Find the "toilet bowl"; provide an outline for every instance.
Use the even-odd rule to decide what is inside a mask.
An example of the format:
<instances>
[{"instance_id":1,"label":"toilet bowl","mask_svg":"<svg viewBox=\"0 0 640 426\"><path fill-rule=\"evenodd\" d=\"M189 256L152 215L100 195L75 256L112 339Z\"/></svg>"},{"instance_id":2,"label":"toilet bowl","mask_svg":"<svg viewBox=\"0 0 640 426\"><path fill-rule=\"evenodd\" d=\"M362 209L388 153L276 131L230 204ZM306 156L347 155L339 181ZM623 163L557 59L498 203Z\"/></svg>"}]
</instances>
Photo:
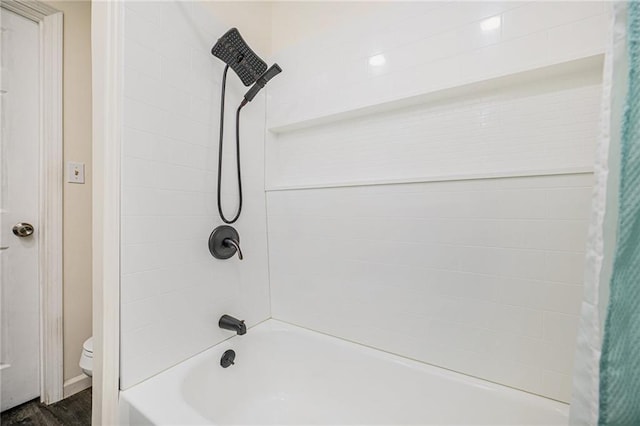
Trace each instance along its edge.
<instances>
[{"instance_id":1,"label":"toilet bowl","mask_svg":"<svg viewBox=\"0 0 640 426\"><path fill-rule=\"evenodd\" d=\"M93 353L93 337L92 337L88 339L83 343L83 348L79 364L80 367L85 374L92 377Z\"/></svg>"}]
</instances>

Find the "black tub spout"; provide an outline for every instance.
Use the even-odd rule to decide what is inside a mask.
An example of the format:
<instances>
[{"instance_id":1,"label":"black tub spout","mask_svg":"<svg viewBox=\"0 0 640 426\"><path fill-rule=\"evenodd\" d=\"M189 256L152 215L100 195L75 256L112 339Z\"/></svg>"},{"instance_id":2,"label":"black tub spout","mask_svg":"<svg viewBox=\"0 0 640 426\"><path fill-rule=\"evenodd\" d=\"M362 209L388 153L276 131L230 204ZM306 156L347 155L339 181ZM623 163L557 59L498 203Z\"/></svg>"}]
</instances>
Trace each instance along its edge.
<instances>
[{"instance_id":1,"label":"black tub spout","mask_svg":"<svg viewBox=\"0 0 640 426\"><path fill-rule=\"evenodd\" d=\"M239 335L243 335L246 334L246 326L243 320L239 320L231 316L225 314L220 318L219 323L219 327L223 329L234 331Z\"/></svg>"}]
</instances>

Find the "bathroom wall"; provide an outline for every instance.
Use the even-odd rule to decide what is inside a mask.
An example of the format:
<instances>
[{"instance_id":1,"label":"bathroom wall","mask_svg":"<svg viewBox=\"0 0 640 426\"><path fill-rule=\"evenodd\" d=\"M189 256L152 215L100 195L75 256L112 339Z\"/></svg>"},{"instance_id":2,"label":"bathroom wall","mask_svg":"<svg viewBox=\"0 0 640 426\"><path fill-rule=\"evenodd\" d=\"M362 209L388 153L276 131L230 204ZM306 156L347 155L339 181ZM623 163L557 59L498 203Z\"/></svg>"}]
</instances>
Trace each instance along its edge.
<instances>
[{"instance_id":1,"label":"bathroom wall","mask_svg":"<svg viewBox=\"0 0 640 426\"><path fill-rule=\"evenodd\" d=\"M217 320L224 312L245 319L249 327L270 317L264 178L265 97L261 94L243 110L242 120L244 208L242 218L234 225L239 232L245 259L216 260L209 254L207 243L210 232L222 222L218 217L215 199L220 85L223 64L209 53L216 39L232 25L237 25L251 43L258 33L249 29L245 32L242 17L250 5L237 5L237 22L233 23L233 5L226 4L219 20L215 14L217 6L193 2L127 2L125 10L124 49L124 88L121 261L121 388L127 388L231 336L230 332L219 329ZM223 201L228 215L237 206L233 146L233 112L246 89L230 71L227 88L227 112ZM262 6L255 5L257 14Z\"/></svg>"},{"instance_id":2,"label":"bathroom wall","mask_svg":"<svg viewBox=\"0 0 640 426\"><path fill-rule=\"evenodd\" d=\"M272 30L274 59L289 71L286 79L274 80L270 85L268 129L277 129L319 118L445 89L602 53L608 19L605 2L379 2L362 3L370 12L354 14L348 4L346 17L341 14L343 2L333 2L327 6L332 13L325 13L325 26L317 22L317 14L295 13L296 8L289 9L285 4L273 9L273 28L281 28L285 22L296 21L295 28L310 28L308 37L296 31L292 36L296 43L283 43L284 36L278 36L280 30ZM384 63L372 67L368 61L378 55L384 55Z\"/></svg>"},{"instance_id":3,"label":"bathroom wall","mask_svg":"<svg viewBox=\"0 0 640 426\"><path fill-rule=\"evenodd\" d=\"M340 2L325 6L332 11L313 15L274 5L273 56L286 72L268 87L267 142L267 199L272 317L370 346L563 401L568 401L578 314L592 182L593 149L597 135L603 49L609 14L603 3L516 2L394 3L371 3L367 13L340 15ZM297 21L295 43L278 33L277 22Z\"/></svg>"},{"instance_id":4,"label":"bathroom wall","mask_svg":"<svg viewBox=\"0 0 640 426\"><path fill-rule=\"evenodd\" d=\"M273 317L394 353L561 400L567 400L582 287L582 271L591 189L591 174L469 180L268 192L269 234Z\"/></svg>"},{"instance_id":5,"label":"bathroom wall","mask_svg":"<svg viewBox=\"0 0 640 426\"><path fill-rule=\"evenodd\" d=\"M92 335L92 259L91 251L92 237L92 163L91 83L91 1L66 1L50 0L45 2L64 13L63 57L63 120L64 160L85 163L85 185L71 184L65 181L63 191L63 229L63 291L64 295L63 306L64 364L65 396L73 384L73 379L79 380L84 376L78 365L83 342Z\"/></svg>"}]
</instances>

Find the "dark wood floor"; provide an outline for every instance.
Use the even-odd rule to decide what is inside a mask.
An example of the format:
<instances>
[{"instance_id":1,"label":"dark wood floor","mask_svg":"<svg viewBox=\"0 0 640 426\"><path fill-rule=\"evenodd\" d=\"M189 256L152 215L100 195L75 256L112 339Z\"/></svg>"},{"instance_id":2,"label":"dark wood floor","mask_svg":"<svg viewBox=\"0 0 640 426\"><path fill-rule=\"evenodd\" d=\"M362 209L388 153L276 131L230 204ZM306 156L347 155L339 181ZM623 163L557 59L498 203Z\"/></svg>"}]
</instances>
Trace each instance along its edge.
<instances>
[{"instance_id":1,"label":"dark wood floor","mask_svg":"<svg viewBox=\"0 0 640 426\"><path fill-rule=\"evenodd\" d=\"M91 423L91 387L57 403L48 406L40 403L38 399L23 404L1 413L0 418L0 424L3 426L15 425L42 426L89 426Z\"/></svg>"}]
</instances>

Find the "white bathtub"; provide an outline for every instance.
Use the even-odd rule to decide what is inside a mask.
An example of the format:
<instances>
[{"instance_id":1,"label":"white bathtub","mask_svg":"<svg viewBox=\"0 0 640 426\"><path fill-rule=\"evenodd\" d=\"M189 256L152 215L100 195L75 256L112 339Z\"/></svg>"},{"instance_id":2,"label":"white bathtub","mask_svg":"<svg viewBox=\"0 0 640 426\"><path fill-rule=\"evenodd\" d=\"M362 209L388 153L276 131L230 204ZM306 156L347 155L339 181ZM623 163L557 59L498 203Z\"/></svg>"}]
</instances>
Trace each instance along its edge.
<instances>
[{"instance_id":1,"label":"white bathtub","mask_svg":"<svg viewBox=\"0 0 640 426\"><path fill-rule=\"evenodd\" d=\"M242 424L247 425L371 424L399 425L403 424L566 425L568 421L568 405L348 342L274 320L269 320L249 330L245 336L234 337L140 384L122 392L120 396L122 423L136 425ZM225 369L220 366L220 357L228 348L236 351L236 364Z\"/></svg>"}]
</instances>

